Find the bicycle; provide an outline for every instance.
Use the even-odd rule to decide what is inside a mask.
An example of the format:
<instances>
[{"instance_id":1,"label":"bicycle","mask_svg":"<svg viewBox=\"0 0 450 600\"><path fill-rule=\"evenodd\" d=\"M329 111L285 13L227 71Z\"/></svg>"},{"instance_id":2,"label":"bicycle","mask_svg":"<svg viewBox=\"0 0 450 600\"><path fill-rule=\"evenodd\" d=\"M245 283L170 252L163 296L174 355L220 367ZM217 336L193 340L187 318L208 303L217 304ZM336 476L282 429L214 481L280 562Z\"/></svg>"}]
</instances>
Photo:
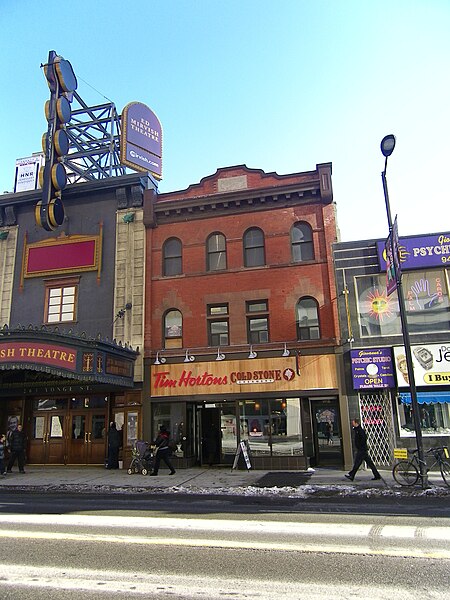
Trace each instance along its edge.
<instances>
[{"instance_id":1,"label":"bicycle","mask_svg":"<svg viewBox=\"0 0 450 600\"><path fill-rule=\"evenodd\" d=\"M400 486L411 486L415 485L421 476L420 469L420 461L418 455L418 448L412 451L413 457L409 460L401 460L394 465L392 473L395 480ZM450 464L447 460L449 457L448 447L436 447L428 449L425 455L433 455L434 459L433 463L429 468L426 460L424 461L425 471L427 473L437 465L439 465L441 475L445 484L450 488Z\"/></svg>"}]
</instances>

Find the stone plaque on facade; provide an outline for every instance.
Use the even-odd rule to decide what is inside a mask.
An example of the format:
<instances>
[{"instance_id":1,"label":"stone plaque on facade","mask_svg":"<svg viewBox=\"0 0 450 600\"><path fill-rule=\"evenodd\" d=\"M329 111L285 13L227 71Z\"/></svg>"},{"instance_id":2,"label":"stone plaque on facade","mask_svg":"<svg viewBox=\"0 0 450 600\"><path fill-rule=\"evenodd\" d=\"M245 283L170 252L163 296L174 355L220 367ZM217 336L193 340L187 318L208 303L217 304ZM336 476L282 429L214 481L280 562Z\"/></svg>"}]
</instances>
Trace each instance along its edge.
<instances>
[{"instance_id":1,"label":"stone plaque on facade","mask_svg":"<svg viewBox=\"0 0 450 600\"><path fill-rule=\"evenodd\" d=\"M248 188L247 181L247 175L243 175L239 176L218 179L218 192L229 192Z\"/></svg>"}]
</instances>

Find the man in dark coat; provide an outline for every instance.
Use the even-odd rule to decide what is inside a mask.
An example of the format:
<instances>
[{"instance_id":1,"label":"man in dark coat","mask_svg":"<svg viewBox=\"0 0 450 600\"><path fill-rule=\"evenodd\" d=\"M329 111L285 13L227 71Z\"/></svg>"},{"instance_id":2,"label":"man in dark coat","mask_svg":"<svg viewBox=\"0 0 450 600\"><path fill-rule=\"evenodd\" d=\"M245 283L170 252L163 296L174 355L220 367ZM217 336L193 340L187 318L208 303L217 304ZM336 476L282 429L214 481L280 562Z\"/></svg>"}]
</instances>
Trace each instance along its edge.
<instances>
[{"instance_id":1,"label":"man in dark coat","mask_svg":"<svg viewBox=\"0 0 450 600\"><path fill-rule=\"evenodd\" d=\"M16 429L11 432L8 439L9 444L10 456L7 468L7 472L11 474L11 472L17 458L18 462L19 472L23 474L25 473L24 469L25 461L26 439L25 433L23 432L21 424L18 424Z\"/></svg>"},{"instance_id":2,"label":"man in dark coat","mask_svg":"<svg viewBox=\"0 0 450 600\"><path fill-rule=\"evenodd\" d=\"M353 482L356 473L364 460L368 467L372 470L373 476L372 480L377 480L381 479L381 476L368 453L367 442L367 436L358 419L353 419L352 424L354 432L354 441L356 449L356 453L353 467L349 473L344 476Z\"/></svg>"},{"instance_id":3,"label":"man in dark coat","mask_svg":"<svg viewBox=\"0 0 450 600\"><path fill-rule=\"evenodd\" d=\"M152 472L149 474L153 476L159 475L158 474L161 460L163 460L170 470L170 475L175 474L175 470L170 460L171 451L169 447L169 433L165 426L161 426L159 433L154 443L156 447L155 454L155 459Z\"/></svg>"},{"instance_id":4,"label":"man in dark coat","mask_svg":"<svg viewBox=\"0 0 450 600\"><path fill-rule=\"evenodd\" d=\"M108 454L107 469L119 469L119 449L121 445L121 436L119 431L117 431L116 424L115 422L111 422L108 434Z\"/></svg>"}]
</instances>

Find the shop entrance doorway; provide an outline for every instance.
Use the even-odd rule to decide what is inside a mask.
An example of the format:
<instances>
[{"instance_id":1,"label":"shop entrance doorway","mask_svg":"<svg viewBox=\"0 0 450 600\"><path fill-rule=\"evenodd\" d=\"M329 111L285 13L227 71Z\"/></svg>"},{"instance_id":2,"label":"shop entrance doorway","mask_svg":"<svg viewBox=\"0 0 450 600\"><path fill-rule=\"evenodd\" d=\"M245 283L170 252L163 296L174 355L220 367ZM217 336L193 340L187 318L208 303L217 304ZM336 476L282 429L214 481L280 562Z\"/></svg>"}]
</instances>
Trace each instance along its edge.
<instances>
[{"instance_id":1,"label":"shop entrance doorway","mask_svg":"<svg viewBox=\"0 0 450 600\"><path fill-rule=\"evenodd\" d=\"M78 465L95 465L104 464L106 453L107 427L107 407L89 407L90 399L85 399L86 408L80 408L81 402L77 402L78 406L72 409L67 399L48 400L35 402L35 409L31 416L31 430L29 434L29 440L27 462L31 464L50 465L48 464L61 465L69 464Z\"/></svg>"},{"instance_id":2,"label":"shop entrance doorway","mask_svg":"<svg viewBox=\"0 0 450 600\"><path fill-rule=\"evenodd\" d=\"M342 437L339 404L337 399L311 399L311 407L314 443L314 454L311 458L311 462L312 466L329 467L343 467Z\"/></svg>"},{"instance_id":3,"label":"shop entrance doorway","mask_svg":"<svg viewBox=\"0 0 450 600\"><path fill-rule=\"evenodd\" d=\"M237 429L236 407L234 403L215 403L210 405L206 404L201 406L200 411L198 438L201 441L199 451L199 461L201 465L206 466L222 465L230 466L233 462L238 442Z\"/></svg>"},{"instance_id":4,"label":"shop entrance doorway","mask_svg":"<svg viewBox=\"0 0 450 600\"><path fill-rule=\"evenodd\" d=\"M203 408L201 414L201 438L202 442L201 447L201 464L210 466L217 465L221 463L222 448L221 443L221 429L220 420L221 412L219 408Z\"/></svg>"}]
</instances>

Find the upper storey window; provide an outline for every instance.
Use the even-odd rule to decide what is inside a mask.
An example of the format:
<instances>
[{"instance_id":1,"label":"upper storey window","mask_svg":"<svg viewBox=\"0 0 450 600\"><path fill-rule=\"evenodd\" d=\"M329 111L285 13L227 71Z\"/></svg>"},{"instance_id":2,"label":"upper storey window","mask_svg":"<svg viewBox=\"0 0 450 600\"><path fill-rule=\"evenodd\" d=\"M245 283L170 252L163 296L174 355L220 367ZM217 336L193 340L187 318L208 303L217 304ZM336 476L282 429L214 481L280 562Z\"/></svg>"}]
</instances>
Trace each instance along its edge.
<instances>
[{"instance_id":1,"label":"upper storey window","mask_svg":"<svg viewBox=\"0 0 450 600\"><path fill-rule=\"evenodd\" d=\"M296 307L296 313L297 335L298 340L307 340L320 339L319 314L317 301L313 298L309 297L304 297L299 300Z\"/></svg>"},{"instance_id":2,"label":"upper storey window","mask_svg":"<svg viewBox=\"0 0 450 600\"><path fill-rule=\"evenodd\" d=\"M170 238L163 243L163 276L173 276L182 274L182 246L181 241L177 238Z\"/></svg>"},{"instance_id":3,"label":"upper storey window","mask_svg":"<svg viewBox=\"0 0 450 600\"><path fill-rule=\"evenodd\" d=\"M207 271L213 271L224 270L227 268L226 251L226 239L224 235L220 233L213 233L208 237L207 244Z\"/></svg>"},{"instance_id":4,"label":"upper storey window","mask_svg":"<svg viewBox=\"0 0 450 600\"><path fill-rule=\"evenodd\" d=\"M262 230L258 228L251 228L246 231L243 238L244 252L244 267L253 267L265 265L265 257L264 234Z\"/></svg>"},{"instance_id":5,"label":"upper storey window","mask_svg":"<svg viewBox=\"0 0 450 600\"><path fill-rule=\"evenodd\" d=\"M301 262L314 260L314 250L312 228L307 222L299 222L294 224L291 230L291 237L292 257L294 262Z\"/></svg>"}]
</instances>

